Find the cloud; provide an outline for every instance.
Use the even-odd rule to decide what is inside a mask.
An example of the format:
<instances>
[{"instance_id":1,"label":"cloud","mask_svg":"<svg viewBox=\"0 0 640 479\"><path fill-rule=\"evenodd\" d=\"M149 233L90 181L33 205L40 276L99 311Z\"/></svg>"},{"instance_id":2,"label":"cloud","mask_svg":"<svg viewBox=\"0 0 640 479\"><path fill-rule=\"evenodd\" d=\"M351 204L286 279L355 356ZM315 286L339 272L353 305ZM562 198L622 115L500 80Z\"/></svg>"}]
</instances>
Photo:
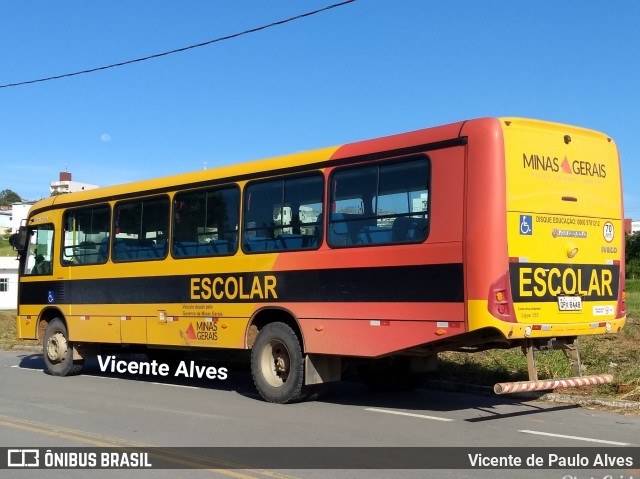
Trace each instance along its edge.
<instances>
[{"instance_id":1,"label":"cloud","mask_svg":"<svg viewBox=\"0 0 640 479\"><path fill-rule=\"evenodd\" d=\"M107 133L103 133L100 137L100 140L105 143L107 143L111 141L112 139L111 135Z\"/></svg>"}]
</instances>

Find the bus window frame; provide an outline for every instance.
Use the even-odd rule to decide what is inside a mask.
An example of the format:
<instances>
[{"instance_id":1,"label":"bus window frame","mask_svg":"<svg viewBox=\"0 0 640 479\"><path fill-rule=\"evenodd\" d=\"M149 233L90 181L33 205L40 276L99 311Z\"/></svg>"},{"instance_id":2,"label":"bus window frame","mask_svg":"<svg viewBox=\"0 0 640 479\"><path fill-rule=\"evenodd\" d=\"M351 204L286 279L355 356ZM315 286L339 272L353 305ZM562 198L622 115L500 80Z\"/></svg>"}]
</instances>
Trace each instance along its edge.
<instances>
[{"instance_id":1,"label":"bus window frame","mask_svg":"<svg viewBox=\"0 0 640 479\"><path fill-rule=\"evenodd\" d=\"M56 234L55 224L52 222L45 222L33 225L29 225L27 232L27 236L26 255L24 255L24 264L21 259L20 272L20 276L31 277L35 277L52 276L56 250L55 246ZM31 239L35 234L37 239L37 230L41 230L43 226L50 226L51 235L49 252L49 260L43 259L43 262L48 263L48 271L44 272L33 272L37 264L36 259L39 253L37 251L38 242L32 244ZM27 273L28 265L32 257L34 263ZM32 252L31 246L36 246Z\"/></svg>"},{"instance_id":2,"label":"bus window frame","mask_svg":"<svg viewBox=\"0 0 640 479\"><path fill-rule=\"evenodd\" d=\"M171 232L169 244L169 253L173 259L180 260L199 258L227 257L236 255L239 249L239 245L241 236L241 231L240 226L242 222L242 203L243 191L239 184L235 183L228 183L224 184L214 184L204 187L189 189L184 189L175 191L171 199L170 224ZM174 253L176 225L176 211L175 206L176 198L183 194L192 194L200 192L214 192L218 190L235 190L237 193L237 217L238 223L236 226L236 240L233 249L229 252L223 253L209 254L187 255L181 256Z\"/></svg>"},{"instance_id":3,"label":"bus window frame","mask_svg":"<svg viewBox=\"0 0 640 479\"><path fill-rule=\"evenodd\" d=\"M389 158L363 163L356 163L337 167L331 171L328 181L329 188L327 201L331 210L326 219L326 241L328 246L333 249L354 248L384 246L398 246L425 243L430 235L433 180L433 163L431 157L425 153ZM345 171L377 167L376 173L375 196L371 199L379 203L380 171L381 167L424 160L428 169L427 178L427 209L422 214L410 211L405 213L384 215L378 216L377 211L372 211L371 217L366 217L364 213L362 218L351 218L340 221L332 221L336 201L334 187L335 176ZM357 241L348 243L350 236L360 236L360 230L354 235L349 230L345 235L345 244L340 244L334 240L335 238L332 234L334 224L340 223L344 224L375 220L382 218L409 218L421 215L425 221L424 232L424 237L415 240L393 241L393 234L391 230L392 240L387 242L375 242L361 243ZM366 211L365 198L363 198L363 210Z\"/></svg>"},{"instance_id":4,"label":"bus window frame","mask_svg":"<svg viewBox=\"0 0 640 479\"><path fill-rule=\"evenodd\" d=\"M110 257L113 220L113 213L114 209L110 203L106 202L106 203L101 202L99 203L91 204L86 206L82 206L67 208L62 211L61 218L60 262L61 267L78 266L83 266L102 265L107 263ZM65 222L67 215L71 212L79 211L84 209L93 208L104 207L105 205L109 211L108 228L109 226L106 246L106 250L104 260L90 263L86 263L64 262L65 236ZM98 256L99 258L101 244L98 244Z\"/></svg>"},{"instance_id":5,"label":"bus window frame","mask_svg":"<svg viewBox=\"0 0 640 479\"><path fill-rule=\"evenodd\" d=\"M141 197L129 197L115 202L112 207L111 228L111 235L109 245L110 257L112 262L117 264L126 263L135 263L143 261L165 261L169 255L171 231L170 232L171 225L172 197L168 194L158 194L154 195ZM168 204L166 223L167 230L165 235L166 247L163 256L153 257L147 257L132 259L120 259L115 257L115 243L117 239L126 239L117 237L116 231L120 228L116 223L118 220L117 208L121 205L127 203L151 201L163 198L167 200ZM135 238L134 240L140 241L141 238ZM147 250L147 248L142 248L142 250ZM143 237L142 240L147 239Z\"/></svg>"},{"instance_id":6,"label":"bus window frame","mask_svg":"<svg viewBox=\"0 0 640 479\"><path fill-rule=\"evenodd\" d=\"M241 229L239 238L240 248L244 254L266 254L308 251L315 251L321 248L324 243L325 223L324 218L327 204L326 191L326 176L321 170L312 169L296 174L251 180L244 185L242 195L241 218ZM250 187L257 184L263 184L271 182L282 182L281 208L285 207L286 182L313 177L321 179L321 195L320 202L322 209L316 221L312 223L306 223L307 225L311 224L320 229L319 234L314 235L317 239L316 243L309 247L291 248L275 248L260 250L251 250L246 247L246 236L247 231L246 220L247 206L251 204L248 196L250 196ZM272 228L273 230L285 228L289 226L280 226L274 224ZM275 241L282 238L282 233L279 237L269 238ZM265 228L252 228L249 230L257 230Z\"/></svg>"}]
</instances>

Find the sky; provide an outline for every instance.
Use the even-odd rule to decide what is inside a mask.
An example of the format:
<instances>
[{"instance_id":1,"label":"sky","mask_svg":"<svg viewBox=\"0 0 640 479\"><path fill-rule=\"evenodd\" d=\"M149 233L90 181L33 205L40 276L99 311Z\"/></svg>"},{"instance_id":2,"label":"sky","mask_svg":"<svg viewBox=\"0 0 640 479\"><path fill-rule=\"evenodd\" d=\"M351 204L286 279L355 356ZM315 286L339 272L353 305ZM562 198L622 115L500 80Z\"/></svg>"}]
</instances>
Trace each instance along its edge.
<instances>
[{"instance_id":1,"label":"sky","mask_svg":"<svg viewBox=\"0 0 640 479\"><path fill-rule=\"evenodd\" d=\"M106 186L331 146L485 116L528 117L576 125L601 131L615 139L621 156L626 217L640 219L640 123L640 1L630 0L607 2L580 0L518 2L511 0L357 0L346 5L276 27L164 57L89 74L9 88L0 88L0 190L11 189L29 201L49 196L49 183L58 179L59 171L70 171L75 181ZM104 66L188 46L265 25L339 2L335 0L135 0L7 0L0 3L0 86Z\"/></svg>"}]
</instances>

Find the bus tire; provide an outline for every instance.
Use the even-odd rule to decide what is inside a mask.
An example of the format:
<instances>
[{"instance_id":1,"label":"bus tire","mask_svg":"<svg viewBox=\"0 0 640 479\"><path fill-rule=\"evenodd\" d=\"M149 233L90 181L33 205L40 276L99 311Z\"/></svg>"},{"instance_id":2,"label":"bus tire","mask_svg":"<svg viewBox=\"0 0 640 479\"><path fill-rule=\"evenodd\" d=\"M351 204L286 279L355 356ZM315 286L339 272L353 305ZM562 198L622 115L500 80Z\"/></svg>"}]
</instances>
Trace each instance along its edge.
<instances>
[{"instance_id":1,"label":"bus tire","mask_svg":"<svg viewBox=\"0 0 640 479\"><path fill-rule=\"evenodd\" d=\"M297 402L303 400L306 396L306 389L304 385L304 358L299 340L292 328L282 322L274 322L263 327L260 331L252 349L251 358L251 369L253 380L257 390L265 401L281 404Z\"/></svg>"},{"instance_id":2,"label":"bus tire","mask_svg":"<svg viewBox=\"0 0 640 479\"><path fill-rule=\"evenodd\" d=\"M55 376L67 376L79 374L83 368L83 360L73 361L73 345L68 339L68 333L67 328L63 321L58 318L55 318L48 323L45 333L43 343L43 353L46 373Z\"/></svg>"}]
</instances>

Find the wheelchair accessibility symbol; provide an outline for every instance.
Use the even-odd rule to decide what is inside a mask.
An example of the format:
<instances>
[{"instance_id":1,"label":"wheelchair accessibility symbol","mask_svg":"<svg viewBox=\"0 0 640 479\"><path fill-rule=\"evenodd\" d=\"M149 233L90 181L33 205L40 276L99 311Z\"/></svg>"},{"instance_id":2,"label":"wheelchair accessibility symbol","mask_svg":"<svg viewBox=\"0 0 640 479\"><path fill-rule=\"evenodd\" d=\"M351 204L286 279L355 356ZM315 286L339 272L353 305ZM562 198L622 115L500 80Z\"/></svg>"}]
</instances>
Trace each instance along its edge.
<instances>
[{"instance_id":1,"label":"wheelchair accessibility symbol","mask_svg":"<svg viewBox=\"0 0 640 479\"><path fill-rule=\"evenodd\" d=\"M532 216L530 215L520 215L520 234L523 235L532 235Z\"/></svg>"}]
</instances>

